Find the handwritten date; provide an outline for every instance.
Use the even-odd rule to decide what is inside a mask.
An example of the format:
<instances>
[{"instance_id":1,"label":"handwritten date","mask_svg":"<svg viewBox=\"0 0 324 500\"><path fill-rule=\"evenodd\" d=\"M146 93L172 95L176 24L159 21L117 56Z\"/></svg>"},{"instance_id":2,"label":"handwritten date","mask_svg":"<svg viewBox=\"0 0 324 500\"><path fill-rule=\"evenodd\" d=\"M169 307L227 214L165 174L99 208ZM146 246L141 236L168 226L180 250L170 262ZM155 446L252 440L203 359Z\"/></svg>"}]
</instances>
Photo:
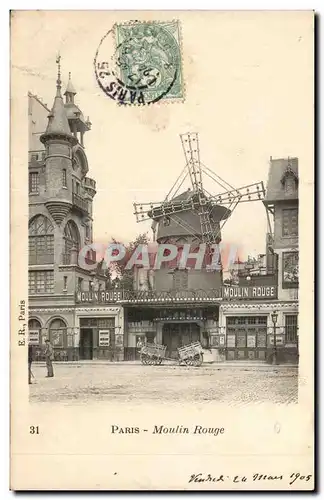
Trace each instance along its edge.
<instances>
[{"instance_id":1,"label":"handwritten date","mask_svg":"<svg viewBox=\"0 0 324 500\"><path fill-rule=\"evenodd\" d=\"M284 477L284 475L276 475L264 474L256 473L249 477L242 475L243 476L236 475L232 477L223 474L214 476L210 474L206 474L200 473L191 475L188 482L191 483L204 483L210 482L215 483L230 482L238 484L239 483L271 481L275 482L284 481L288 480L288 484L291 485L299 481L303 481L307 482L312 478L312 474L304 475L298 472L294 472L288 477Z\"/></svg>"}]
</instances>

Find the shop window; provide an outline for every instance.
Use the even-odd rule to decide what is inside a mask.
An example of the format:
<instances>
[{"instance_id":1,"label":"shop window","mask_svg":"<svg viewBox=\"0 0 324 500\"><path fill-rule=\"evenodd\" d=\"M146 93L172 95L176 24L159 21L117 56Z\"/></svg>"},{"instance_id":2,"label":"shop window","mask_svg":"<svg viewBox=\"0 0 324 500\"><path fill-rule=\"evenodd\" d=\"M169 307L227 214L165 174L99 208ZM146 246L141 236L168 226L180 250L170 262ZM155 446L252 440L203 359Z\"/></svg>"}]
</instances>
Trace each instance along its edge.
<instances>
[{"instance_id":1,"label":"shop window","mask_svg":"<svg viewBox=\"0 0 324 500\"><path fill-rule=\"evenodd\" d=\"M66 336L67 330L65 322L61 319L58 318L53 320L50 325L49 332L49 337L50 341L54 348L55 347L64 347L64 336Z\"/></svg>"},{"instance_id":2,"label":"shop window","mask_svg":"<svg viewBox=\"0 0 324 500\"><path fill-rule=\"evenodd\" d=\"M265 316L261 317L258 317L258 324L261 325L267 325L267 317Z\"/></svg>"},{"instance_id":3,"label":"shop window","mask_svg":"<svg viewBox=\"0 0 324 500\"><path fill-rule=\"evenodd\" d=\"M267 333L265 332L263 333L258 333L257 338L257 347L266 347L267 339Z\"/></svg>"},{"instance_id":4,"label":"shop window","mask_svg":"<svg viewBox=\"0 0 324 500\"><path fill-rule=\"evenodd\" d=\"M242 332L238 331L237 336L237 347L246 347L246 335L244 331Z\"/></svg>"},{"instance_id":5,"label":"shop window","mask_svg":"<svg viewBox=\"0 0 324 500\"><path fill-rule=\"evenodd\" d=\"M283 209L282 214L282 236L298 236L298 208L295 208L291 209Z\"/></svg>"},{"instance_id":6,"label":"shop window","mask_svg":"<svg viewBox=\"0 0 324 500\"><path fill-rule=\"evenodd\" d=\"M54 271L29 271L28 277L29 293L31 295L47 293L53 293L54 289Z\"/></svg>"},{"instance_id":7,"label":"shop window","mask_svg":"<svg viewBox=\"0 0 324 500\"><path fill-rule=\"evenodd\" d=\"M285 318L285 326L286 342L290 342L295 343L297 342L298 333L298 330L297 315L286 315Z\"/></svg>"}]
</instances>

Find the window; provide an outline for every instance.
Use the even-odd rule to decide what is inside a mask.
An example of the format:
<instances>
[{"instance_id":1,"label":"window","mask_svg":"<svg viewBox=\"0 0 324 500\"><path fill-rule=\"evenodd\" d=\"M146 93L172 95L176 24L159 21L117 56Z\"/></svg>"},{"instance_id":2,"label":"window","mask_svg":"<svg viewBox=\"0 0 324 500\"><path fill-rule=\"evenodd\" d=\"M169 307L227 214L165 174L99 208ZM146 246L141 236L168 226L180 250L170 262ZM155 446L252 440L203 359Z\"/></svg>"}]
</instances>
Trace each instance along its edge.
<instances>
[{"instance_id":1,"label":"window","mask_svg":"<svg viewBox=\"0 0 324 500\"><path fill-rule=\"evenodd\" d=\"M299 252L284 252L282 256L283 258L283 284L289 285L296 286L298 285L299 277Z\"/></svg>"},{"instance_id":2,"label":"window","mask_svg":"<svg viewBox=\"0 0 324 500\"><path fill-rule=\"evenodd\" d=\"M69 220L67 223L64 230L65 250L66 262L69 263L69 259L73 248L79 251L80 247L80 238L78 229L76 225L73 221Z\"/></svg>"},{"instance_id":3,"label":"window","mask_svg":"<svg viewBox=\"0 0 324 500\"><path fill-rule=\"evenodd\" d=\"M39 176L38 172L32 172L30 173L29 174L29 193L38 193L39 191Z\"/></svg>"},{"instance_id":4,"label":"window","mask_svg":"<svg viewBox=\"0 0 324 500\"><path fill-rule=\"evenodd\" d=\"M53 293L54 289L54 271L29 271L29 294L33 295L38 294L49 293Z\"/></svg>"},{"instance_id":5,"label":"window","mask_svg":"<svg viewBox=\"0 0 324 500\"><path fill-rule=\"evenodd\" d=\"M67 182L66 169L63 169L62 172L62 181L63 187L67 187Z\"/></svg>"},{"instance_id":6,"label":"window","mask_svg":"<svg viewBox=\"0 0 324 500\"><path fill-rule=\"evenodd\" d=\"M49 264L54 262L54 227L48 218L42 215L34 217L30 222L29 227L29 264Z\"/></svg>"},{"instance_id":7,"label":"window","mask_svg":"<svg viewBox=\"0 0 324 500\"><path fill-rule=\"evenodd\" d=\"M63 290L67 290L67 276L64 276L63 281Z\"/></svg>"},{"instance_id":8,"label":"window","mask_svg":"<svg viewBox=\"0 0 324 500\"><path fill-rule=\"evenodd\" d=\"M85 234L87 239L90 239L90 228L87 224L85 227Z\"/></svg>"},{"instance_id":9,"label":"window","mask_svg":"<svg viewBox=\"0 0 324 500\"><path fill-rule=\"evenodd\" d=\"M80 192L80 185L77 181L76 184L76 194L78 194L79 196Z\"/></svg>"},{"instance_id":10,"label":"window","mask_svg":"<svg viewBox=\"0 0 324 500\"><path fill-rule=\"evenodd\" d=\"M51 322L49 332L50 341L54 347L63 347L64 345L64 335L66 335L67 331L66 325L64 321L60 319L55 319Z\"/></svg>"},{"instance_id":11,"label":"window","mask_svg":"<svg viewBox=\"0 0 324 500\"><path fill-rule=\"evenodd\" d=\"M297 188L297 183L296 179L293 174L288 174L285 178L284 186L285 190L285 193L288 195L292 195L296 192Z\"/></svg>"},{"instance_id":12,"label":"window","mask_svg":"<svg viewBox=\"0 0 324 500\"><path fill-rule=\"evenodd\" d=\"M296 208L292 209L283 209L282 214L283 212L282 225L282 235L285 236L297 236L298 234L298 210L299 209Z\"/></svg>"},{"instance_id":13,"label":"window","mask_svg":"<svg viewBox=\"0 0 324 500\"><path fill-rule=\"evenodd\" d=\"M83 289L83 278L80 278L79 276L78 281L78 291L82 291Z\"/></svg>"},{"instance_id":14,"label":"window","mask_svg":"<svg viewBox=\"0 0 324 500\"><path fill-rule=\"evenodd\" d=\"M285 318L285 326L286 342L291 342L296 343L297 341L297 332L298 328L297 321L297 315L286 315Z\"/></svg>"}]
</instances>

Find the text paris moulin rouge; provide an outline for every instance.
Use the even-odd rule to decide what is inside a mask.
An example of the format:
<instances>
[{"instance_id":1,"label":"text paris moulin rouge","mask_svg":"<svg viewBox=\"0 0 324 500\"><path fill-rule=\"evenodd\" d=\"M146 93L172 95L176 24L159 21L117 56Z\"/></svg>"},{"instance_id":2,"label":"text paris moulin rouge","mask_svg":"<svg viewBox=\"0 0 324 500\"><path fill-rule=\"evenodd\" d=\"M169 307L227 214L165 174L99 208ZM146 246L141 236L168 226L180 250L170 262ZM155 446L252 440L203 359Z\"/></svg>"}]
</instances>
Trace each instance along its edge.
<instances>
[{"instance_id":1,"label":"text paris moulin rouge","mask_svg":"<svg viewBox=\"0 0 324 500\"><path fill-rule=\"evenodd\" d=\"M181 425L172 426L158 425L154 425L150 432L153 434L158 434L162 435L167 434L187 434L206 435L210 435L217 436L225 433L225 429L222 427L205 427L200 425L196 425L191 428ZM139 427L123 427L116 425L111 425L111 434L139 434L143 432L149 432L149 429L142 429Z\"/></svg>"}]
</instances>

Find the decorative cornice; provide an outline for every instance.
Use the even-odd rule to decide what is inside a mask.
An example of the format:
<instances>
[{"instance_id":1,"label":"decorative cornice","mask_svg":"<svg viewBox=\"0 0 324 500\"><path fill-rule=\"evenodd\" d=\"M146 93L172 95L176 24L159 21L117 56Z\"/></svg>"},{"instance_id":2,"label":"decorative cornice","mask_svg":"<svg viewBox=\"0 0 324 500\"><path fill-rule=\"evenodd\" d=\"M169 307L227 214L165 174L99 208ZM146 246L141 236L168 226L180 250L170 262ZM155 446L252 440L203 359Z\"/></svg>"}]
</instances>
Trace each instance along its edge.
<instances>
[{"instance_id":1,"label":"decorative cornice","mask_svg":"<svg viewBox=\"0 0 324 500\"><path fill-rule=\"evenodd\" d=\"M228 303L224 304L224 303L220 306L220 310L224 311L232 309L272 309L289 308L298 309L298 301L291 301L289 302L284 302L258 303L236 303L232 304Z\"/></svg>"},{"instance_id":2,"label":"decorative cornice","mask_svg":"<svg viewBox=\"0 0 324 500\"><path fill-rule=\"evenodd\" d=\"M108 312L118 314L122 309L122 307L116 307L112 308L108 307L86 308L75 308L77 307L69 308L63 308L65 307L57 308L33 308L29 307L30 312L33 313L46 313L51 312L49 313L66 312L103 312L101 311Z\"/></svg>"}]
</instances>

